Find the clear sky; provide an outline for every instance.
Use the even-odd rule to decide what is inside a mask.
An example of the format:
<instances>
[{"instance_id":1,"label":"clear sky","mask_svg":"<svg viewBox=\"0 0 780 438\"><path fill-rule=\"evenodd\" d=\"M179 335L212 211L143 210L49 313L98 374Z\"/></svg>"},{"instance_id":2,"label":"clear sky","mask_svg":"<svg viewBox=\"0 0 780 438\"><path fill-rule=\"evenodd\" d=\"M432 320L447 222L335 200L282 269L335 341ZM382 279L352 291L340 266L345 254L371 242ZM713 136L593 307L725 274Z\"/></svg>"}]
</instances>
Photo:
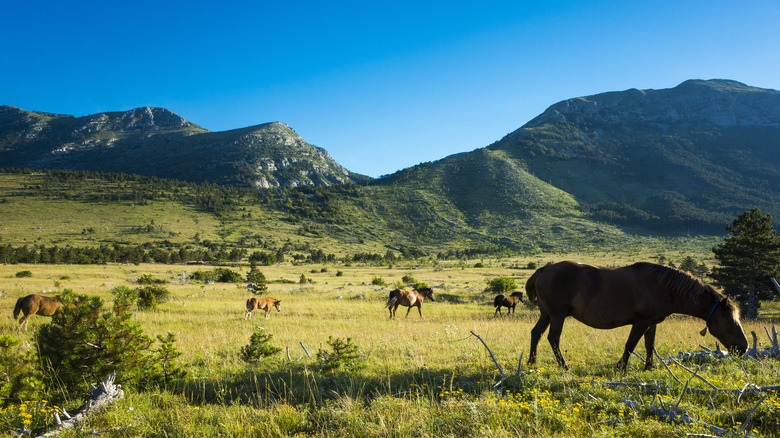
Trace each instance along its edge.
<instances>
[{"instance_id":1,"label":"clear sky","mask_svg":"<svg viewBox=\"0 0 780 438\"><path fill-rule=\"evenodd\" d=\"M115 1L5 0L0 3L0 104L77 116L149 106L164 107L211 131L224 131L278 120L288 124L310 143L324 148L341 164L352 171L376 177L424 162L490 145L560 100L608 91L670 88L688 79L733 79L756 87L780 89L780 2L774 0L534 1L301 1Z\"/></svg>"}]
</instances>

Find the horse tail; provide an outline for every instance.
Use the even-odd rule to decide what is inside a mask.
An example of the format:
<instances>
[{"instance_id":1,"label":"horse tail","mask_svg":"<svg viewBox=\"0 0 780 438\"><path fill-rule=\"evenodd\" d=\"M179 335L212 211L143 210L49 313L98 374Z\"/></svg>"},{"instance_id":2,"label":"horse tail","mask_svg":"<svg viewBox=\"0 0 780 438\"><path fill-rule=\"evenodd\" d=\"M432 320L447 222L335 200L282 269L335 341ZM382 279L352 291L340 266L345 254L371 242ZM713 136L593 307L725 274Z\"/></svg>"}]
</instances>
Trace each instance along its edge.
<instances>
[{"instance_id":1,"label":"horse tail","mask_svg":"<svg viewBox=\"0 0 780 438\"><path fill-rule=\"evenodd\" d=\"M538 277L545 267L537 269L527 281L526 284L526 294L530 302L538 305L537 294L535 288L535 283Z\"/></svg>"},{"instance_id":2,"label":"horse tail","mask_svg":"<svg viewBox=\"0 0 780 438\"><path fill-rule=\"evenodd\" d=\"M399 290L394 290L390 292L388 302L387 300L386 307L388 309L392 307L398 299Z\"/></svg>"},{"instance_id":3,"label":"horse tail","mask_svg":"<svg viewBox=\"0 0 780 438\"><path fill-rule=\"evenodd\" d=\"M504 298L505 298L503 294L498 294L494 299L494 306L497 307L501 306L503 304Z\"/></svg>"},{"instance_id":4,"label":"horse tail","mask_svg":"<svg viewBox=\"0 0 780 438\"><path fill-rule=\"evenodd\" d=\"M13 316L15 320L18 318L19 313L20 313L22 308L22 304L24 297L20 297L17 301L15 305L15 307L13 311Z\"/></svg>"}]
</instances>

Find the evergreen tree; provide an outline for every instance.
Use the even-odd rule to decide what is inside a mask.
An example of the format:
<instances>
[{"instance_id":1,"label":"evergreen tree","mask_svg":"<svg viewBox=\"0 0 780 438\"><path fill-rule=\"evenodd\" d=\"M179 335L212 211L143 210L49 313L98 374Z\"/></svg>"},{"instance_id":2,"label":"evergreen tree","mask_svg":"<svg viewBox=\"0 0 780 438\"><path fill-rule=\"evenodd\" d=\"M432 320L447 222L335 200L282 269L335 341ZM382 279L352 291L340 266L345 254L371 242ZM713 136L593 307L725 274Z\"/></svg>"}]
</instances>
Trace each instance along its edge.
<instances>
[{"instance_id":1,"label":"evergreen tree","mask_svg":"<svg viewBox=\"0 0 780 438\"><path fill-rule=\"evenodd\" d=\"M745 310L744 317L751 320L756 319L761 299L772 298L773 288L770 278L777 276L780 271L780 241L771 223L771 215L763 216L759 208L755 207L753 209L739 214L730 226L725 227L732 235L725 238L723 243L714 248L713 251L720 265L713 268L711 275L727 294L735 298Z\"/></svg>"}]
</instances>

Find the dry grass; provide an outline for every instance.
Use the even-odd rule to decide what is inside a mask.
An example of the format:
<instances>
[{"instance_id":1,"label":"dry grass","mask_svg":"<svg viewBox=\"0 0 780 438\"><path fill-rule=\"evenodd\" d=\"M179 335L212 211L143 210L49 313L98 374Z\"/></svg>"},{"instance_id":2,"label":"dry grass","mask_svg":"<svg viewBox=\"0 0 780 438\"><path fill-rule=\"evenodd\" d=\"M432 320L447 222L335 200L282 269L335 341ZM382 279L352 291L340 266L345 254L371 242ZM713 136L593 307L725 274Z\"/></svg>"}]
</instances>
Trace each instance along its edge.
<instances>
[{"instance_id":1,"label":"dry grass","mask_svg":"<svg viewBox=\"0 0 780 438\"><path fill-rule=\"evenodd\" d=\"M517 314L493 319L492 295L482 293L488 279L510 275L521 286L533 271L515 268L546 259L484 260L485 268L473 268L474 262L387 266L281 265L261 269L271 283L266 294L282 300L282 311L265 319L260 311L250 320L244 320L244 302L250 295L241 284L178 283L185 272L211 269L203 266L131 265L75 266L51 265L0 265L0 329L30 341L33 327L48 321L43 317L32 317L28 333L18 333L10 314L17 297L50 289L52 294L64 288L110 300L111 287L130 284L143 273L165 280L173 298L154 311L138 312L137 319L149 335L176 333L183 355L179 360L189 372L188 380L175 388L132 395L94 421L94 428L118 428L116 435L185 435L280 436L300 434L326 436L557 436L632 435L657 436L702 431L696 426L676 426L624 407L619 399L653 396L630 391L626 395L589 384L617 380L660 382L670 400L680 396L665 369L641 373L641 360L632 357L627 376L616 375L612 367L621 354L629 327L606 331L592 329L568 319L562 337L563 352L573 369L569 373L558 370L546 339L540 343L538 367L530 370L522 363L523 373L506 380L502 394L489 389L500 378L486 350L470 333L477 333L489 346L507 374L517 373L519 355L526 353L537 310L518 305ZM353 339L368 366L357 374L318 376L314 362L306 357L301 342L313 356L330 336ZM704 322L685 317L673 317L659 326L656 346L662 357L698 349L697 344L714 345L715 339L697 334ZM391 321L384 306L388 293L406 274L435 288L437 302L424 302L421 319L415 310L404 318L406 308L399 308L399 317ZM742 387L748 378L757 385L779 384L776 365L728 364L696 368L726 388ZM240 362L238 351L260 327L273 335L272 344L289 349L290 362L285 352L256 367ZM735 400L712 402L692 400L688 410L723 426L729 416L746 416L749 398L739 405ZM769 435L773 422L762 418L755 426L759 435ZM604 265L619 265L620 257L583 260ZM744 329L763 332L762 323L748 323ZM15 272L31 270L32 278L16 278ZM382 278L388 286L371 285L374 278ZM302 274L312 283L298 284ZM676 373L685 380L686 373L677 368Z\"/></svg>"}]
</instances>

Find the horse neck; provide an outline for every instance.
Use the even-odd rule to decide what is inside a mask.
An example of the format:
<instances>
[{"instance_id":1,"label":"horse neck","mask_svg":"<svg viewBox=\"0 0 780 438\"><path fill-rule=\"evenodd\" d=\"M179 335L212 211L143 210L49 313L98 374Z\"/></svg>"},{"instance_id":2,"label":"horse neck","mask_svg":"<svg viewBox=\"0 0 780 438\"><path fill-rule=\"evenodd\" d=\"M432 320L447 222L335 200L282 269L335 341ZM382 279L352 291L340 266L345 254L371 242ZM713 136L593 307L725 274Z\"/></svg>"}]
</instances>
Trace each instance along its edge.
<instances>
[{"instance_id":1,"label":"horse neck","mask_svg":"<svg viewBox=\"0 0 780 438\"><path fill-rule=\"evenodd\" d=\"M706 319L714 306L719 302L719 298L715 293L703 288L698 295L684 294L677 291L673 294L673 308L674 313L679 313L703 319Z\"/></svg>"}]
</instances>

